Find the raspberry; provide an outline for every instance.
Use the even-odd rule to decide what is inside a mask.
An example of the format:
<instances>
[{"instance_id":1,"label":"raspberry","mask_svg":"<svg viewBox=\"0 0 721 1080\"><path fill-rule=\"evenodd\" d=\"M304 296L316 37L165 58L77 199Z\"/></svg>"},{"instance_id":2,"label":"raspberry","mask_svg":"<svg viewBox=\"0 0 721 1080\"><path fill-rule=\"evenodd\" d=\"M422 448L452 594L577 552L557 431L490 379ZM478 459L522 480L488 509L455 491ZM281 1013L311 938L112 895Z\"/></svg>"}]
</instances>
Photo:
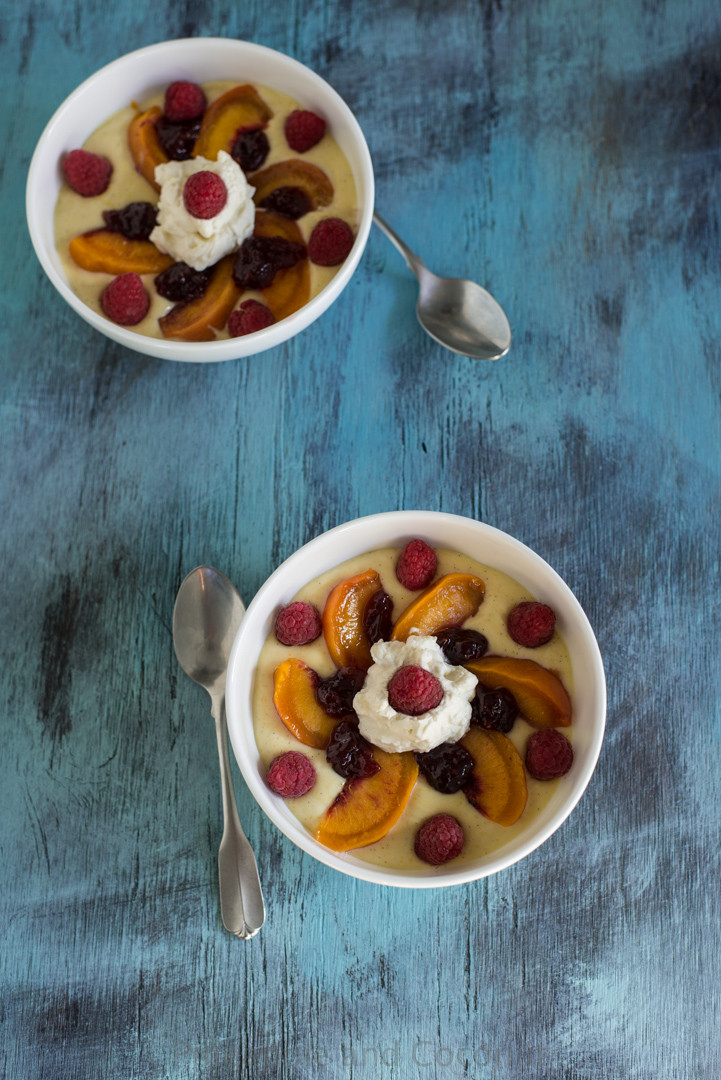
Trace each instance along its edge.
<instances>
[{"instance_id":1,"label":"raspberry","mask_svg":"<svg viewBox=\"0 0 721 1080\"><path fill-rule=\"evenodd\" d=\"M425 862L434 865L440 865L457 857L463 849L464 843L464 836L462 828L458 821L450 815L445 813L439 813L426 820L417 832L414 845L416 855Z\"/></svg>"},{"instance_id":2,"label":"raspberry","mask_svg":"<svg viewBox=\"0 0 721 1080\"><path fill-rule=\"evenodd\" d=\"M103 193L108 187L113 169L112 165L108 159L99 155L81 149L77 149L69 152L63 160L63 170L67 182L72 189L84 197L96 196Z\"/></svg>"},{"instance_id":3,"label":"raspberry","mask_svg":"<svg viewBox=\"0 0 721 1080\"><path fill-rule=\"evenodd\" d=\"M308 257L314 264L322 266L335 266L343 262L352 248L354 240L354 235L349 225L340 218L326 218L319 222L313 230L308 242Z\"/></svg>"},{"instance_id":4,"label":"raspberry","mask_svg":"<svg viewBox=\"0 0 721 1080\"><path fill-rule=\"evenodd\" d=\"M429 585L436 571L437 559L435 551L421 539L415 539L408 542L403 549L397 563L396 574L399 581L403 586L411 590L420 590Z\"/></svg>"},{"instance_id":5,"label":"raspberry","mask_svg":"<svg viewBox=\"0 0 721 1080\"><path fill-rule=\"evenodd\" d=\"M226 204L228 195L226 185L220 176L208 170L202 170L188 177L183 189L183 199L184 205L189 214L198 219L207 220L216 216Z\"/></svg>"},{"instance_id":6,"label":"raspberry","mask_svg":"<svg viewBox=\"0 0 721 1080\"><path fill-rule=\"evenodd\" d=\"M275 319L271 311L266 306L255 300L246 300L241 303L238 309L232 312L228 321L228 330L231 337L243 336L260 330L274 323Z\"/></svg>"},{"instance_id":7,"label":"raspberry","mask_svg":"<svg viewBox=\"0 0 721 1080\"><path fill-rule=\"evenodd\" d=\"M572 765L574 756L571 744L567 738L555 728L545 728L537 731L529 738L526 750L526 768L531 776L539 780L550 780L561 776L568 772Z\"/></svg>"},{"instance_id":8,"label":"raspberry","mask_svg":"<svg viewBox=\"0 0 721 1080\"><path fill-rule=\"evenodd\" d=\"M133 272L129 272L120 275L108 284L101 295L101 305L105 314L113 321L124 326L134 326L144 318L148 311L150 304L150 299L138 274Z\"/></svg>"},{"instance_id":9,"label":"raspberry","mask_svg":"<svg viewBox=\"0 0 721 1080\"><path fill-rule=\"evenodd\" d=\"M316 770L309 758L297 751L287 751L274 758L269 767L266 777L266 783L274 793L285 798L295 798L306 794L314 786L316 778Z\"/></svg>"},{"instance_id":10,"label":"raspberry","mask_svg":"<svg viewBox=\"0 0 721 1080\"><path fill-rule=\"evenodd\" d=\"M442 685L432 673L416 665L407 665L398 669L391 678L388 684L388 701L392 708L398 712L413 716L417 716L433 709L439 705L444 695Z\"/></svg>"},{"instance_id":11,"label":"raspberry","mask_svg":"<svg viewBox=\"0 0 721 1080\"><path fill-rule=\"evenodd\" d=\"M297 601L280 610L276 618L275 627L275 634L278 641L286 646L304 645L316 640L322 632L322 626L320 614L314 606L307 602Z\"/></svg>"},{"instance_id":12,"label":"raspberry","mask_svg":"<svg viewBox=\"0 0 721 1080\"><path fill-rule=\"evenodd\" d=\"M510 636L516 643L529 648L538 647L548 642L553 635L555 624L555 614L551 608L544 604L537 602L527 601L519 604L509 613L507 620L507 628Z\"/></svg>"},{"instance_id":13,"label":"raspberry","mask_svg":"<svg viewBox=\"0 0 721 1080\"><path fill-rule=\"evenodd\" d=\"M164 116L171 121L191 120L199 117L206 109L206 97L201 87L195 83L187 81L177 81L170 84L166 90L164 104Z\"/></svg>"},{"instance_id":14,"label":"raspberry","mask_svg":"<svg viewBox=\"0 0 721 1080\"><path fill-rule=\"evenodd\" d=\"M325 133L326 125L325 120L309 110L295 110L288 115L285 124L285 136L290 148L296 152L302 153L310 149L320 141Z\"/></svg>"}]
</instances>

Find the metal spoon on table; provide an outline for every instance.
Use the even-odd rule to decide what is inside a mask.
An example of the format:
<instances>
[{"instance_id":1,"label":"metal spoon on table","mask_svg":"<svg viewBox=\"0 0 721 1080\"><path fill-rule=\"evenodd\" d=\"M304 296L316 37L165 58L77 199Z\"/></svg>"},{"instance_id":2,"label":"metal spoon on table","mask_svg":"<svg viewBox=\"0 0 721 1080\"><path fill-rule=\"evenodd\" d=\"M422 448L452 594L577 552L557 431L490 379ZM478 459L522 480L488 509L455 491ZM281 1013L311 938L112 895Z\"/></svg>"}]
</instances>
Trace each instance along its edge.
<instances>
[{"instance_id":1,"label":"metal spoon on table","mask_svg":"<svg viewBox=\"0 0 721 1080\"><path fill-rule=\"evenodd\" d=\"M486 360L498 359L508 352L511 342L511 330L504 311L494 298L478 284L464 279L439 277L430 271L419 257L411 250L379 215L374 212L374 222L403 256L409 268L419 280L420 289L416 312L419 322L429 335L449 350L474 358Z\"/></svg>"},{"instance_id":2,"label":"metal spoon on table","mask_svg":"<svg viewBox=\"0 0 721 1080\"><path fill-rule=\"evenodd\" d=\"M265 919L265 909L256 862L252 849L240 825L233 791L228 750L225 702L225 679L232 645L245 611L240 595L227 577L211 566L199 566L182 581L176 598L173 615L173 642L179 664L188 676L208 691L212 704L211 712L215 720L221 773L224 826L218 857L221 913L225 928L240 938L249 939L257 933Z\"/></svg>"}]
</instances>

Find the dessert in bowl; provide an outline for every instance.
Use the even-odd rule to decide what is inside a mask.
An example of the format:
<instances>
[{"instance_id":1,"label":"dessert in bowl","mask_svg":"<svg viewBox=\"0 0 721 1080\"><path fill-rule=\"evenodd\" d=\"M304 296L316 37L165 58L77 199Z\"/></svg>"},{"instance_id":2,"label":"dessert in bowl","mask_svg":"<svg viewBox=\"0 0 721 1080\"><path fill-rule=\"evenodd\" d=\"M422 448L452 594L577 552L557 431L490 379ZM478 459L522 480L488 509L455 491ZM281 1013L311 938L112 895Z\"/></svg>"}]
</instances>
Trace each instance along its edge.
<instances>
[{"instance_id":1,"label":"dessert in bowl","mask_svg":"<svg viewBox=\"0 0 721 1080\"><path fill-rule=\"evenodd\" d=\"M322 78L290 57L250 42L202 37L166 42L121 57L86 80L58 109L39 140L28 174L26 205L31 238L41 264L59 293L77 313L102 333L134 350L162 358L206 362L256 354L292 338L327 310L351 278L364 250L372 219L374 184L369 151L359 126L348 106ZM198 177L219 187L221 202L213 204L206 189L191 203L186 196ZM177 275L167 289L157 279L191 261L194 294ZM267 271L267 248L285 249L270 279L254 275L259 259ZM255 244L263 248L248 276L248 258L239 272L235 257ZM211 236L207 253L177 238L189 225L193 238ZM188 86L203 94L196 110L188 104ZM187 94L173 97L174 116L166 102L179 85ZM243 320L238 313L248 309L261 319ZM136 209L144 206L154 216L148 223ZM102 177L103 161L109 163L109 176Z\"/></svg>"},{"instance_id":2,"label":"dessert in bowl","mask_svg":"<svg viewBox=\"0 0 721 1080\"><path fill-rule=\"evenodd\" d=\"M598 646L586 616L567 585L538 555L505 533L471 519L435 512L395 512L358 519L326 532L297 551L274 572L251 602L233 647L226 686L229 732L241 772L262 809L296 845L334 869L369 881L407 887L434 887L470 881L499 871L529 854L557 829L580 799L598 760L605 722L605 681ZM550 637L530 641L509 622L510 613L528 606L553 612ZM410 541L412 549L433 553L429 581L410 580L398 562ZM554 757L559 747L565 762L557 771L538 769L538 754ZM499 700L510 694L516 705L507 715ZM403 693L419 696L415 709L404 703ZM422 682L403 687L401 676L419 677Z\"/></svg>"}]
</instances>

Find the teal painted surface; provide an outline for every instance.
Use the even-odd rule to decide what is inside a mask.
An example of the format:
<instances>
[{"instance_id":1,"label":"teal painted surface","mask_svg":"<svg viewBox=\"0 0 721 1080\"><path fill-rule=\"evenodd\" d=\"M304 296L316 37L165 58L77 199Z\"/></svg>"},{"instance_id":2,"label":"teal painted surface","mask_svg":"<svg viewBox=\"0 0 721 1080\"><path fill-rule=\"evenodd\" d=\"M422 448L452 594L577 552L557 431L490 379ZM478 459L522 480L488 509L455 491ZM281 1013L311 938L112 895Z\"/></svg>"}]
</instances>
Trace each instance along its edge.
<instances>
[{"instance_id":1,"label":"teal painted surface","mask_svg":"<svg viewBox=\"0 0 721 1080\"><path fill-rule=\"evenodd\" d=\"M715 0L394 2L382 19L363 3L157 4L141 13L126 0L109 8L52 1L3 7L0 325L1 765L0 1074L29 1080L88 1078L394 1078L715 1080L721 1072L719 964L718 628L721 407L721 13ZM239 811L258 856L268 901L267 926L247 945L227 937L219 921L215 861L220 832L220 793L208 699L177 671L169 631L174 594L183 574L198 562L212 562L233 577L247 601L282 558L320 531L359 514L417 506L472 515L513 533L550 561L576 591L598 633L609 680L609 733L585 799L557 834L528 860L483 883L436 893L386 891L336 875L292 848L262 815L238 779ZM83 78L121 51L186 34L242 36L287 51L323 74L355 109L373 151L379 210L436 271L481 279L506 307L515 334L507 359L487 367L442 351L414 323L415 285L397 254L374 232L355 278L336 305L295 342L249 361L200 368L148 360L104 341L61 304L34 259L24 222L24 181L34 143L58 103Z\"/></svg>"}]
</instances>

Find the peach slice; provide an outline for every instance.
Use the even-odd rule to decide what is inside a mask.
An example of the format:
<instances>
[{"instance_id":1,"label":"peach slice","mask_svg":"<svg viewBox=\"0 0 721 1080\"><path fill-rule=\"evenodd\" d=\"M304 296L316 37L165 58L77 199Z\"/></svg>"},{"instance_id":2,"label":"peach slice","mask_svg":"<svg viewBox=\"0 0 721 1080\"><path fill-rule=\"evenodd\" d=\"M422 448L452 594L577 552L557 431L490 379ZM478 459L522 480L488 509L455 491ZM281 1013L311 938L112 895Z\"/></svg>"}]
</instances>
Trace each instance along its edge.
<instances>
[{"instance_id":1,"label":"peach slice","mask_svg":"<svg viewBox=\"0 0 721 1080\"><path fill-rule=\"evenodd\" d=\"M115 274L134 272L141 274L158 274L174 263L171 257L162 253L148 240L126 238L122 233L101 228L81 234L70 241L68 249L71 257L76 264L85 270Z\"/></svg>"},{"instance_id":2,"label":"peach slice","mask_svg":"<svg viewBox=\"0 0 721 1080\"><path fill-rule=\"evenodd\" d=\"M463 789L468 801L480 812L497 824L509 827L521 817L527 801L527 786L523 762L513 743L503 733L473 726L461 740L461 744L468 750L474 760L474 768L471 778Z\"/></svg>"},{"instance_id":3,"label":"peach slice","mask_svg":"<svg viewBox=\"0 0 721 1080\"><path fill-rule=\"evenodd\" d=\"M271 285L261 291L264 303L269 307L277 322L286 317L307 303L310 298L310 266L307 258L303 258L293 266L278 271ZM295 222L274 212L260 210L256 212L254 235L266 237L279 236L297 243L304 243L302 233Z\"/></svg>"},{"instance_id":4,"label":"peach slice","mask_svg":"<svg viewBox=\"0 0 721 1080\"><path fill-rule=\"evenodd\" d=\"M230 254L219 261L214 268L213 275L204 294L198 299L176 305L165 315L159 319L159 324L164 337L189 341L211 341L215 339L217 330L221 330L225 325L241 293L232 276L235 254Z\"/></svg>"},{"instance_id":5,"label":"peach slice","mask_svg":"<svg viewBox=\"0 0 721 1080\"><path fill-rule=\"evenodd\" d=\"M381 769L370 777L348 780L326 812L316 831L316 839L325 846L335 851L345 851L371 844L385 836L402 815L418 776L418 766L412 753L387 753L374 746L373 754Z\"/></svg>"},{"instance_id":6,"label":"peach slice","mask_svg":"<svg viewBox=\"0 0 721 1080\"><path fill-rule=\"evenodd\" d=\"M353 667L366 671L371 665L370 643L363 627L363 612L370 597L381 589L380 575L374 570L370 569L338 583L328 595L322 616L324 638L331 656L337 667Z\"/></svg>"},{"instance_id":7,"label":"peach slice","mask_svg":"<svg viewBox=\"0 0 721 1080\"><path fill-rule=\"evenodd\" d=\"M223 94L207 107L194 148L194 157L202 157L208 160L216 160L220 149L231 153L236 134L242 129L252 127L264 127L272 117L273 113L254 87L248 84L233 87Z\"/></svg>"},{"instance_id":8,"label":"peach slice","mask_svg":"<svg viewBox=\"0 0 721 1080\"><path fill-rule=\"evenodd\" d=\"M570 698L562 682L556 674L535 661L528 659L487 655L466 665L478 678L481 683L491 689L504 687L514 695L524 718L535 728L570 726L572 716L572 706Z\"/></svg>"},{"instance_id":9,"label":"peach slice","mask_svg":"<svg viewBox=\"0 0 721 1080\"><path fill-rule=\"evenodd\" d=\"M443 628L459 626L476 613L485 595L485 582L474 575L462 573L451 573L445 575L429 586L414 600L398 618L392 631L392 639L405 641L411 633L427 635L433 635Z\"/></svg>"},{"instance_id":10,"label":"peach slice","mask_svg":"<svg viewBox=\"0 0 721 1080\"><path fill-rule=\"evenodd\" d=\"M156 166L167 162L169 158L160 146L155 125L162 114L162 109L156 105L143 112L138 112L131 122L128 128L128 143L131 155L138 171L156 190L160 191L160 185L156 183L154 174Z\"/></svg>"},{"instance_id":11,"label":"peach slice","mask_svg":"<svg viewBox=\"0 0 721 1080\"><path fill-rule=\"evenodd\" d=\"M295 737L305 745L321 749L327 746L336 723L322 708L316 699L316 688L320 680L315 671L299 658L291 657L281 663L274 672L274 683L273 702L282 722Z\"/></svg>"},{"instance_id":12,"label":"peach slice","mask_svg":"<svg viewBox=\"0 0 721 1080\"><path fill-rule=\"evenodd\" d=\"M254 202L259 206L264 199L279 187L299 187L308 197L313 210L329 205L334 198L334 188L329 178L324 171L311 163L296 159L289 159L274 163L250 175L249 182L255 189Z\"/></svg>"}]
</instances>

